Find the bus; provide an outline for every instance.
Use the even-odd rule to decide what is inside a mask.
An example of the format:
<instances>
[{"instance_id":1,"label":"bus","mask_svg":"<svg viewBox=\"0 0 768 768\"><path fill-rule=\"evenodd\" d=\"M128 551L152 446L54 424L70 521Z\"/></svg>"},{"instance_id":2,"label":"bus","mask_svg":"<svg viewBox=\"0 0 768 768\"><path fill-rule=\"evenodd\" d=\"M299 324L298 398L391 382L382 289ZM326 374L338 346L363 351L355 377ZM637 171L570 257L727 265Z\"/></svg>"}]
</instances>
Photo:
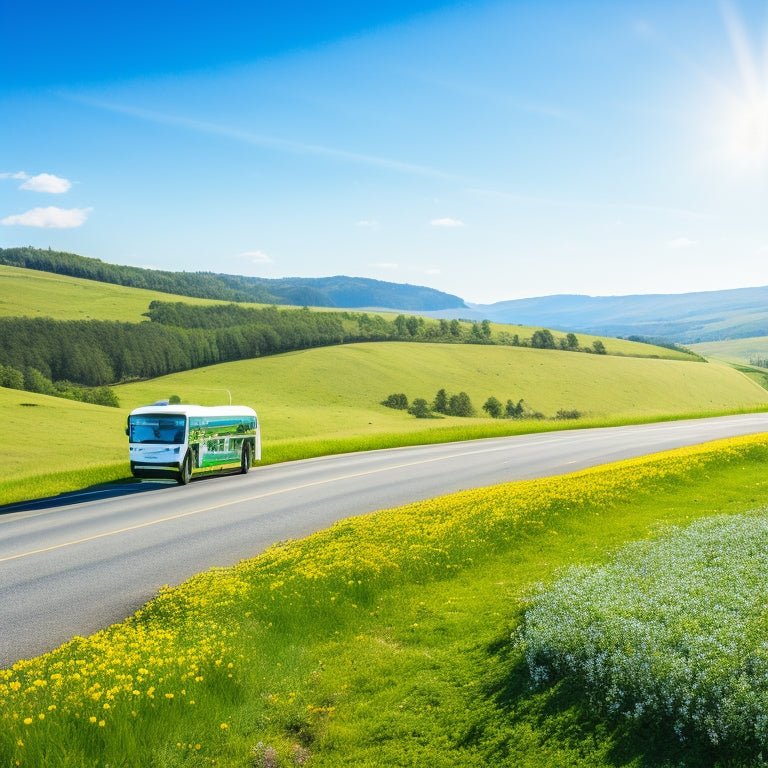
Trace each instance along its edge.
<instances>
[{"instance_id":1,"label":"bus","mask_svg":"<svg viewBox=\"0 0 768 768\"><path fill-rule=\"evenodd\" d=\"M184 486L195 476L234 472L246 473L261 457L260 428L256 412L248 406L225 406L207 407L196 405L172 405L164 400L151 405L135 408L129 415L126 433L129 437L130 468L133 476L139 478L173 478Z\"/></svg>"}]
</instances>

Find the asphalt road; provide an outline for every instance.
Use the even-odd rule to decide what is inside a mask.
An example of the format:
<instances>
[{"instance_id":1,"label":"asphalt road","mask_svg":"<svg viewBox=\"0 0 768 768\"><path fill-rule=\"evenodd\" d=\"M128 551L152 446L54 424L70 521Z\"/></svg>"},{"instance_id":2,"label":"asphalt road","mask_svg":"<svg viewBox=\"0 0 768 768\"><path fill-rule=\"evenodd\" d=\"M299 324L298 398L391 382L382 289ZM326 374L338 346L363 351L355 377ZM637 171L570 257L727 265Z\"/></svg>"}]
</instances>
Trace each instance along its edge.
<instances>
[{"instance_id":1,"label":"asphalt road","mask_svg":"<svg viewBox=\"0 0 768 768\"><path fill-rule=\"evenodd\" d=\"M0 508L0 669L55 648L76 635L86 636L130 615L151 598L163 584L176 585L197 572L255 556L275 541L302 537L344 518L453 492L514 480L563 474L599 464L725 437L768 431L768 414L747 415L593 430L578 430L342 455L255 468L248 474L197 480L186 486L148 481Z\"/></svg>"}]
</instances>

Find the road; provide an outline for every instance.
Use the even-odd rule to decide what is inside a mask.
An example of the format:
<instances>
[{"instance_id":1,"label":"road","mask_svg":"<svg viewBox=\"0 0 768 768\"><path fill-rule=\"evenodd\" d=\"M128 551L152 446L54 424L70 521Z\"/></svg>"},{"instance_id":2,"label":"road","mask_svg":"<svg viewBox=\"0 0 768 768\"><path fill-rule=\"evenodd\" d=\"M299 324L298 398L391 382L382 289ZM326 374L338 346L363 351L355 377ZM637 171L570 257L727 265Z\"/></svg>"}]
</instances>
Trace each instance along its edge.
<instances>
[{"instance_id":1,"label":"road","mask_svg":"<svg viewBox=\"0 0 768 768\"><path fill-rule=\"evenodd\" d=\"M149 481L0 508L0 669L53 649L76 635L85 636L127 617L155 595L160 586L178 584L194 574L214 566L226 566L258 554L275 541L303 537L344 518L462 490L515 480L557 475L613 461L732 436L768 431L768 413L601 429L577 430L342 455L254 468L249 474L202 479L185 486Z\"/></svg>"}]
</instances>

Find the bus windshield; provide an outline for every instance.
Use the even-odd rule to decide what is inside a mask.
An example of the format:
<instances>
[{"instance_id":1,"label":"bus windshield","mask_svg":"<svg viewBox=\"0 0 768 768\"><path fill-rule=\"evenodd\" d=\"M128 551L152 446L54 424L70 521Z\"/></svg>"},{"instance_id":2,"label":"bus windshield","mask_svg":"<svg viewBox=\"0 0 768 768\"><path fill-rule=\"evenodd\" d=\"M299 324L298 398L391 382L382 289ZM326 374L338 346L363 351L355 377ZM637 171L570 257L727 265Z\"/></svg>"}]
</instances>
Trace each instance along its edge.
<instances>
[{"instance_id":1,"label":"bus windshield","mask_svg":"<svg viewBox=\"0 0 768 768\"><path fill-rule=\"evenodd\" d=\"M131 443L176 444L185 443L185 423L186 419L185 415L145 414L143 415L133 415L129 417L129 439Z\"/></svg>"}]
</instances>

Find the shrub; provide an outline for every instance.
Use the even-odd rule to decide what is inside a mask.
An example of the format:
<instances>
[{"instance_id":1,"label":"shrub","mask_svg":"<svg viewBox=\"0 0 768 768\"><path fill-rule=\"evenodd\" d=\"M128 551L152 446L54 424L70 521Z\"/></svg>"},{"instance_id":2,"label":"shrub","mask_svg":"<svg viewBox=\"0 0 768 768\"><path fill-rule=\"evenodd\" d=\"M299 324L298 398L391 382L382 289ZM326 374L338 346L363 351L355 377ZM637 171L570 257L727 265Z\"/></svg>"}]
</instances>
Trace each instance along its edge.
<instances>
[{"instance_id":1,"label":"shrub","mask_svg":"<svg viewBox=\"0 0 768 768\"><path fill-rule=\"evenodd\" d=\"M482 409L488 413L492 418L501 418L503 411L503 407L501 401L491 395L482 407Z\"/></svg>"},{"instance_id":2,"label":"shrub","mask_svg":"<svg viewBox=\"0 0 768 768\"><path fill-rule=\"evenodd\" d=\"M403 393L397 393L395 394L390 394L381 404L387 407L400 410L408 410L409 405L407 396Z\"/></svg>"},{"instance_id":3,"label":"shrub","mask_svg":"<svg viewBox=\"0 0 768 768\"><path fill-rule=\"evenodd\" d=\"M557 413L555 417L558 420L575 420L581 418L581 412L575 409L568 410L560 409Z\"/></svg>"},{"instance_id":4,"label":"shrub","mask_svg":"<svg viewBox=\"0 0 768 768\"><path fill-rule=\"evenodd\" d=\"M586 690L594 707L638 721L669 722L681 739L695 736L713 744L756 744L759 751L768 748L768 646L765 641L768 624L765 596L768 591L768 542L767 509L737 516L721 515L700 520L683 529L673 529L655 541L637 542L623 548L608 565L570 568L555 585L533 597L526 612L520 634L532 680L538 683L564 676L572 678Z\"/></svg>"},{"instance_id":5,"label":"shrub","mask_svg":"<svg viewBox=\"0 0 768 768\"><path fill-rule=\"evenodd\" d=\"M415 416L417 418L428 418L432 415L427 400L423 398L416 398L408 409L408 412Z\"/></svg>"},{"instance_id":6,"label":"shrub","mask_svg":"<svg viewBox=\"0 0 768 768\"><path fill-rule=\"evenodd\" d=\"M0 386L13 389L24 390L24 376L22 372L10 366L4 366L0 364Z\"/></svg>"}]
</instances>

